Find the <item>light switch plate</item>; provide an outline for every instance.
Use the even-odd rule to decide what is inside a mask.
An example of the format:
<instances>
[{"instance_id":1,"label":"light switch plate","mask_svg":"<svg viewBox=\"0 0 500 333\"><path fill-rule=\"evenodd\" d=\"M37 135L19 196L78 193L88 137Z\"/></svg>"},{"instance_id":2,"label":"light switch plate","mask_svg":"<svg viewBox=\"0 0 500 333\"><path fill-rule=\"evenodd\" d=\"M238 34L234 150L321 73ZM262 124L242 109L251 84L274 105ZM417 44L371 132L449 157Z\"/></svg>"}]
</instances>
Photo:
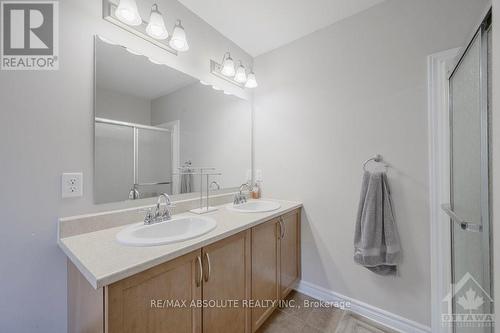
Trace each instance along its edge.
<instances>
[{"instance_id":1,"label":"light switch plate","mask_svg":"<svg viewBox=\"0 0 500 333\"><path fill-rule=\"evenodd\" d=\"M83 197L83 173L63 173L62 178L62 198L68 198Z\"/></svg>"}]
</instances>

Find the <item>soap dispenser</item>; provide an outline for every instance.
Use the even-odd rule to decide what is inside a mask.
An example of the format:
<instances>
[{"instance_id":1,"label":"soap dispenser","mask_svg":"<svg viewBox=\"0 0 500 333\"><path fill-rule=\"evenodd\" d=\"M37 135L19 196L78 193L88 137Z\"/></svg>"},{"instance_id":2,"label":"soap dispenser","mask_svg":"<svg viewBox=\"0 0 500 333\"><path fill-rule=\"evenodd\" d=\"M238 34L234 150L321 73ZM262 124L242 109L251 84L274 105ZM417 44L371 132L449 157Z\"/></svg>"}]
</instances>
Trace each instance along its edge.
<instances>
[{"instance_id":1,"label":"soap dispenser","mask_svg":"<svg viewBox=\"0 0 500 333\"><path fill-rule=\"evenodd\" d=\"M260 182L256 182L253 187L252 190L251 195L253 199L260 199L261 195L261 189Z\"/></svg>"}]
</instances>

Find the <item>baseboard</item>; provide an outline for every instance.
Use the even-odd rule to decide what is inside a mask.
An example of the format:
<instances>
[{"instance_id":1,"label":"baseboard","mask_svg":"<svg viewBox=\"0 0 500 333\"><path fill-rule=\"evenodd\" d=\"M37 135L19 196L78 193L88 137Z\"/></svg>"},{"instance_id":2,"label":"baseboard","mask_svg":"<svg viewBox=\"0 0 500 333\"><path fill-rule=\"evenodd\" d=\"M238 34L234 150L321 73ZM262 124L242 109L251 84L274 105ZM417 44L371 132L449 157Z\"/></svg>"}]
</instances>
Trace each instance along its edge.
<instances>
[{"instance_id":1,"label":"baseboard","mask_svg":"<svg viewBox=\"0 0 500 333\"><path fill-rule=\"evenodd\" d=\"M304 281L300 281L297 285L295 289L300 292L309 296L323 301L342 302L349 302L351 306L349 310L357 314L365 317L373 321L398 331L406 333L431 333L431 328L416 322L392 313L354 299Z\"/></svg>"}]
</instances>

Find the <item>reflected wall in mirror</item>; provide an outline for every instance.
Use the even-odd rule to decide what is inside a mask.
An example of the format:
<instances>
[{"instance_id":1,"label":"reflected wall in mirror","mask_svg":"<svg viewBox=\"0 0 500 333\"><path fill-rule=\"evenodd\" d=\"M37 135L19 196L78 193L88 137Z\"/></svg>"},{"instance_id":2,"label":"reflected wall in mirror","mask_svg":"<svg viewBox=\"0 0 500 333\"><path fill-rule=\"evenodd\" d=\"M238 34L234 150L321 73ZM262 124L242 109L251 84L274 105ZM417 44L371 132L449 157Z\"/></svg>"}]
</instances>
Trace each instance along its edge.
<instances>
[{"instance_id":1,"label":"reflected wall in mirror","mask_svg":"<svg viewBox=\"0 0 500 333\"><path fill-rule=\"evenodd\" d=\"M200 186L205 186L206 178L199 177L199 168L213 168L222 175L210 178L220 184L222 191L237 187L247 181L247 172L251 167L251 107L249 102L236 96L228 95L201 84L199 80L167 66L154 63L144 56L130 53L125 47L109 44L95 37L95 139L94 202L99 203L113 202L157 196L162 193L187 196L191 193L200 191Z\"/></svg>"}]
</instances>

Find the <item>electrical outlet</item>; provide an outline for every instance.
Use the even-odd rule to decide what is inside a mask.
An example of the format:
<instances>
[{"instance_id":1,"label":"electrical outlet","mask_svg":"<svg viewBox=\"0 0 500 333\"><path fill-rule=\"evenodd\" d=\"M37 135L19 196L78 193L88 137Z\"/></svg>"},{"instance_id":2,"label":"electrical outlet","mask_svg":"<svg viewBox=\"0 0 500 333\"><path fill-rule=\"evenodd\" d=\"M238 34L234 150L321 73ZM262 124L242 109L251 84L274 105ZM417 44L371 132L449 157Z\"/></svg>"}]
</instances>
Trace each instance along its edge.
<instances>
[{"instance_id":1,"label":"electrical outlet","mask_svg":"<svg viewBox=\"0 0 500 333\"><path fill-rule=\"evenodd\" d=\"M83 173L63 173L62 178L62 198L66 198L83 197Z\"/></svg>"}]
</instances>

